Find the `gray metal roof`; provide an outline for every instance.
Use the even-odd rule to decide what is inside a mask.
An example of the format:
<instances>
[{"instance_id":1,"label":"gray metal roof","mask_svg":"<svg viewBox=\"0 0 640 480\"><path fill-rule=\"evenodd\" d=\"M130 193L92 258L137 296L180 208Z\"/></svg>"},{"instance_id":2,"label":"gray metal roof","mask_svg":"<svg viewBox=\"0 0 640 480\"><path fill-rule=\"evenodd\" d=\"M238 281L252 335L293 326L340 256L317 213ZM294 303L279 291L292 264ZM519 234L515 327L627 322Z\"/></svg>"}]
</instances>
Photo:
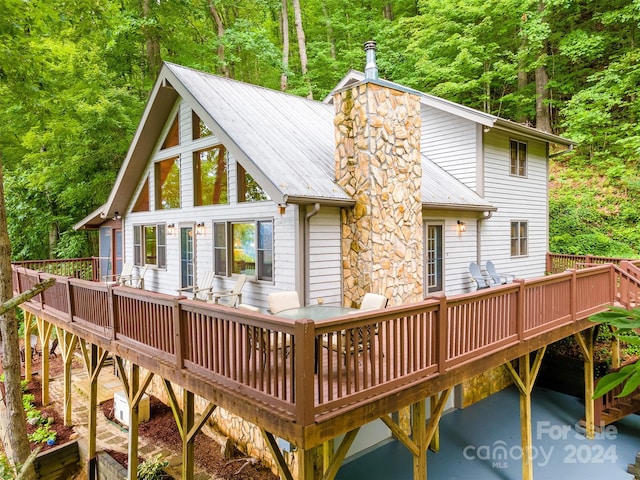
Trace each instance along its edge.
<instances>
[{"instance_id":1,"label":"gray metal roof","mask_svg":"<svg viewBox=\"0 0 640 480\"><path fill-rule=\"evenodd\" d=\"M195 111L226 147L276 203L316 203L346 205L356 203L335 181L335 165L334 106L323 103L249 84L165 62L154 87L131 145L107 202L101 207L77 224L75 228L94 227L117 212L123 212L134 193L155 143L175 101L180 97L189 103ZM422 194L424 207L478 210L491 210L491 205L428 159L423 157L423 170L430 173L423 176Z\"/></svg>"}]
</instances>

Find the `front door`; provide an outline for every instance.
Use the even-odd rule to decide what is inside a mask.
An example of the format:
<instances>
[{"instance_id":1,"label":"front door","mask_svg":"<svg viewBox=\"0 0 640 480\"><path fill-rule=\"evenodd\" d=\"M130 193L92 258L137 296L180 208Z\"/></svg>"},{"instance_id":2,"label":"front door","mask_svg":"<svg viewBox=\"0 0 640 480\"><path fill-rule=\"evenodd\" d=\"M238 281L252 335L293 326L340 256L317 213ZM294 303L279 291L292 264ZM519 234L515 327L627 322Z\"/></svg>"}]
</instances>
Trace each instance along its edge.
<instances>
[{"instance_id":1,"label":"front door","mask_svg":"<svg viewBox=\"0 0 640 480\"><path fill-rule=\"evenodd\" d=\"M425 289L428 294L444 291L443 251L443 237L444 227L442 223L427 223L425 229L425 276Z\"/></svg>"},{"instance_id":2,"label":"front door","mask_svg":"<svg viewBox=\"0 0 640 480\"><path fill-rule=\"evenodd\" d=\"M180 288L192 287L195 283L194 274L194 252L193 227L180 227L180 236L181 240L180 244L181 254L181 264L180 268L181 274L181 281Z\"/></svg>"}]
</instances>

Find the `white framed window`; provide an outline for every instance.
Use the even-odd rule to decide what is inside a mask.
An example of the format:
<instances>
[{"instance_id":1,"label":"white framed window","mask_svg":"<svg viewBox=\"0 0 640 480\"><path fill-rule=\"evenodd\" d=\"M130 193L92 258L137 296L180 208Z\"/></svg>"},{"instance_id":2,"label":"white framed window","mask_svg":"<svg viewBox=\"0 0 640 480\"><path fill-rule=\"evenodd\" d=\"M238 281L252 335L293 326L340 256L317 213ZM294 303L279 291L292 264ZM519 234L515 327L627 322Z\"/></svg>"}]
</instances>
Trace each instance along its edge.
<instances>
[{"instance_id":1,"label":"white framed window","mask_svg":"<svg viewBox=\"0 0 640 480\"><path fill-rule=\"evenodd\" d=\"M134 225L134 264L139 266L150 265L160 268L166 268L166 224L148 224L146 225Z\"/></svg>"},{"instance_id":2,"label":"white framed window","mask_svg":"<svg viewBox=\"0 0 640 480\"><path fill-rule=\"evenodd\" d=\"M510 142L510 174L514 176L518 176L527 177L527 144L513 139Z\"/></svg>"},{"instance_id":3,"label":"white framed window","mask_svg":"<svg viewBox=\"0 0 640 480\"><path fill-rule=\"evenodd\" d=\"M511 221L511 239L510 237L511 245L511 256L524 256L528 254L528 221Z\"/></svg>"},{"instance_id":4,"label":"white framed window","mask_svg":"<svg viewBox=\"0 0 640 480\"><path fill-rule=\"evenodd\" d=\"M254 277L259 280L273 281L273 220L256 220L249 221L214 222L214 269L217 275L245 274Z\"/></svg>"},{"instance_id":5,"label":"white framed window","mask_svg":"<svg viewBox=\"0 0 640 480\"><path fill-rule=\"evenodd\" d=\"M425 281L425 293L428 294L444 291L444 245L444 222L428 222L424 224L424 238L425 258L424 265L425 271L424 275Z\"/></svg>"}]
</instances>

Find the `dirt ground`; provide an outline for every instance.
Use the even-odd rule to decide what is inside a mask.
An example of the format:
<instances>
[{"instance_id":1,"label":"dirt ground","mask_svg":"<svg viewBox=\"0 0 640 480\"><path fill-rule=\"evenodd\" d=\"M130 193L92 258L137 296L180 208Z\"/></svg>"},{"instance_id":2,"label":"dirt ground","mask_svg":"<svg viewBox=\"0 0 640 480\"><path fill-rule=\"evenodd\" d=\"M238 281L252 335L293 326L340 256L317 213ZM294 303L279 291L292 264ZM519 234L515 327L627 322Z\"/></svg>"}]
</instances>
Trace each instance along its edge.
<instances>
[{"instance_id":1,"label":"dirt ground","mask_svg":"<svg viewBox=\"0 0 640 480\"><path fill-rule=\"evenodd\" d=\"M260 464L254 464L240 452L236 450L230 459L224 458L221 445L212 438L200 432L195 438L195 452L196 464L216 479L261 480L276 480L277 478L270 470ZM182 449L182 441L170 408L155 397L150 397L150 420L139 425L139 436L153 440L172 452L180 453ZM63 412L57 410L62 405L62 401L58 401L47 407L42 407L39 373L41 365L41 357L39 353L33 360L32 369L33 377L27 386L27 392L34 395L34 405L45 418L54 417L50 429L56 432L57 438L55 445L38 444L43 451L74 438L73 427L64 427ZM50 357L50 377L55 378L63 373L62 359L59 354ZM100 410L107 418L115 423L113 408L113 399L100 405ZM108 452L123 466L127 467L127 455L117 452ZM38 426L27 425L28 433L33 432ZM82 368L79 363L73 368ZM0 355L0 374L2 368ZM4 389L4 384L0 384L0 388ZM37 445L32 442L32 449ZM140 458L140 463L146 459Z\"/></svg>"}]
</instances>

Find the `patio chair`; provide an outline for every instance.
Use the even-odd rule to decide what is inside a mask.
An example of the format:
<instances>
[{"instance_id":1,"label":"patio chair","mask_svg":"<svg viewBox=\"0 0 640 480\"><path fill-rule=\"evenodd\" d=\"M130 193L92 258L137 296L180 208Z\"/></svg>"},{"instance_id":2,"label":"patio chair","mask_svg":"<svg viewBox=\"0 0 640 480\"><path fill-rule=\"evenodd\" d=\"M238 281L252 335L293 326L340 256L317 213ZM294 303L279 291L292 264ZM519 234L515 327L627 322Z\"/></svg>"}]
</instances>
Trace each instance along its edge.
<instances>
[{"instance_id":1,"label":"patio chair","mask_svg":"<svg viewBox=\"0 0 640 480\"><path fill-rule=\"evenodd\" d=\"M268 294L267 299L270 313L274 314L274 315L284 310L301 307L298 294L296 291L284 291L282 292L276 292Z\"/></svg>"},{"instance_id":2,"label":"patio chair","mask_svg":"<svg viewBox=\"0 0 640 480\"><path fill-rule=\"evenodd\" d=\"M177 289L178 293L181 294L187 292L192 294L194 299L206 301L211 299L211 295L213 292L213 284L215 277L214 271L205 271L202 275L199 281L193 286L184 287Z\"/></svg>"},{"instance_id":3,"label":"patio chair","mask_svg":"<svg viewBox=\"0 0 640 480\"><path fill-rule=\"evenodd\" d=\"M128 286L133 288L144 289L144 278L146 273L148 269L148 265L145 265L139 275L130 274L127 278L123 279L120 283L121 286Z\"/></svg>"},{"instance_id":4,"label":"patio chair","mask_svg":"<svg viewBox=\"0 0 640 480\"><path fill-rule=\"evenodd\" d=\"M223 298L227 300L228 305L234 307L238 304L242 302L242 290L246 281L247 277L245 274L239 274L237 278L236 283L233 289L229 290L220 291L212 292L208 293L208 301L217 304L219 303L219 300Z\"/></svg>"},{"instance_id":5,"label":"patio chair","mask_svg":"<svg viewBox=\"0 0 640 480\"><path fill-rule=\"evenodd\" d=\"M270 342L269 334L266 329L262 329L261 335L259 337L259 327L249 325L248 328L249 354L250 358L254 350L262 352L263 362L263 369L266 365L266 357L269 347L275 345L276 350L286 349L285 354L287 358L290 353L290 345L286 344L283 341L282 335L278 332L270 332L272 342ZM247 304L241 303L236 306L241 310L246 310L257 313L261 312L259 307Z\"/></svg>"},{"instance_id":6,"label":"patio chair","mask_svg":"<svg viewBox=\"0 0 640 480\"><path fill-rule=\"evenodd\" d=\"M497 285L501 285L511 283L515 280L515 275L511 274L498 273L494 264L492 261L486 261L486 269L493 282Z\"/></svg>"},{"instance_id":7,"label":"patio chair","mask_svg":"<svg viewBox=\"0 0 640 480\"><path fill-rule=\"evenodd\" d=\"M476 262L471 262L469 265L469 271L473 279L476 283L478 290L491 287L492 280L490 276L486 276L481 272L480 268Z\"/></svg>"},{"instance_id":8,"label":"patio chair","mask_svg":"<svg viewBox=\"0 0 640 480\"><path fill-rule=\"evenodd\" d=\"M388 299L384 296L379 294L371 293L365 293L360 306L360 310L381 309L386 307L388 303Z\"/></svg>"},{"instance_id":9,"label":"patio chair","mask_svg":"<svg viewBox=\"0 0 640 480\"><path fill-rule=\"evenodd\" d=\"M133 273L134 263L127 262L122 265L122 271L118 274L113 274L102 276L103 281L109 285L118 285L123 286L128 280L130 283Z\"/></svg>"}]
</instances>

